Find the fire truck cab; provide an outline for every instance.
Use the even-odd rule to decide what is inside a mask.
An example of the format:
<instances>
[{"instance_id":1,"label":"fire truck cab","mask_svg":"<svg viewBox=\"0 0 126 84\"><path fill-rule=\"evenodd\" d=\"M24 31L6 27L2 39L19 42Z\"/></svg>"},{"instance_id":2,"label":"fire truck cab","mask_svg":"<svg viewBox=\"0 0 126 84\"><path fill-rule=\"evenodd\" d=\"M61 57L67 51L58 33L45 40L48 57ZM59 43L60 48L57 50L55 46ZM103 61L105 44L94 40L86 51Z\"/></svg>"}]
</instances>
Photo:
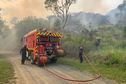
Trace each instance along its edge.
<instances>
[{"instance_id":1,"label":"fire truck cab","mask_svg":"<svg viewBox=\"0 0 126 84\"><path fill-rule=\"evenodd\" d=\"M52 32L45 30L40 29L36 29L32 31L25 35L23 39L24 43L24 45L26 45L29 51L28 53L29 59L30 59L32 64L36 64L40 66L44 64L47 64L49 62L53 62L54 64L57 60L59 56L60 57L64 55L64 50L61 45L60 42L61 37L62 39L62 34L61 34L57 32Z\"/></svg>"}]
</instances>

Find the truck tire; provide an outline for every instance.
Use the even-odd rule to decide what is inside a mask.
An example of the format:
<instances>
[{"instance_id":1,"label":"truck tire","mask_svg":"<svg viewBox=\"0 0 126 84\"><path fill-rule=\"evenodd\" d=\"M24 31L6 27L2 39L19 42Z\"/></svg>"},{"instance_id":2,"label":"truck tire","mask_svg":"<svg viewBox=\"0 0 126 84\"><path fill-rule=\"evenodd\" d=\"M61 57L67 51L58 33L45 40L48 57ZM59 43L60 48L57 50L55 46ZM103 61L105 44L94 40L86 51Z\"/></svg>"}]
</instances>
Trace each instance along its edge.
<instances>
[{"instance_id":1,"label":"truck tire","mask_svg":"<svg viewBox=\"0 0 126 84\"><path fill-rule=\"evenodd\" d=\"M51 60L51 63L56 63L57 62L57 58L55 57L54 56Z\"/></svg>"},{"instance_id":2,"label":"truck tire","mask_svg":"<svg viewBox=\"0 0 126 84\"><path fill-rule=\"evenodd\" d=\"M36 63L40 68L42 65L40 61L40 58L37 58Z\"/></svg>"},{"instance_id":3,"label":"truck tire","mask_svg":"<svg viewBox=\"0 0 126 84\"><path fill-rule=\"evenodd\" d=\"M35 64L33 54L31 54L30 58L31 64Z\"/></svg>"}]
</instances>

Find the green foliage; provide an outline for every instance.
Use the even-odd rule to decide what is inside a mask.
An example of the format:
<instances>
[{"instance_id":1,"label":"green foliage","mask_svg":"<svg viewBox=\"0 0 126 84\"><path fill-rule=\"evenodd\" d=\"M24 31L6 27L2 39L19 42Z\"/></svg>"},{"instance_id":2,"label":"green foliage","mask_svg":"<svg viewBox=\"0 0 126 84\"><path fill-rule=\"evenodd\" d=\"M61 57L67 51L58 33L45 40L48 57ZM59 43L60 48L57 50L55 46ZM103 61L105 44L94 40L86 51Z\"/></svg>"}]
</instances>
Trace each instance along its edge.
<instances>
[{"instance_id":1,"label":"green foliage","mask_svg":"<svg viewBox=\"0 0 126 84\"><path fill-rule=\"evenodd\" d=\"M59 19L62 24L59 25L63 27L62 28L63 30L67 22L68 18L68 14L70 6L75 2L77 1L75 0L45 0L45 8L51 11L56 17L57 18Z\"/></svg>"},{"instance_id":2,"label":"green foliage","mask_svg":"<svg viewBox=\"0 0 126 84\"><path fill-rule=\"evenodd\" d=\"M46 8L50 7L54 4L57 3L58 0L47 0L45 1L46 7Z\"/></svg>"},{"instance_id":3,"label":"green foliage","mask_svg":"<svg viewBox=\"0 0 126 84\"><path fill-rule=\"evenodd\" d=\"M126 38L126 27L124 27L124 38Z\"/></svg>"},{"instance_id":4,"label":"green foliage","mask_svg":"<svg viewBox=\"0 0 126 84\"><path fill-rule=\"evenodd\" d=\"M37 28L49 28L49 24L47 20L40 18L32 17L29 17L25 18L17 23L15 24L15 28L17 32L18 41L20 42L22 37L27 33Z\"/></svg>"},{"instance_id":5,"label":"green foliage","mask_svg":"<svg viewBox=\"0 0 126 84\"><path fill-rule=\"evenodd\" d=\"M117 67L113 67L109 66L103 64L95 63L95 68L97 68L98 73L99 73L104 77L114 80L115 80L119 83L125 83L126 81L126 73L124 69L120 66L119 65L117 69ZM63 58L61 59L57 62L65 65L68 65L78 69L81 71L85 71L85 70L96 74L97 72L93 70L89 64L85 62L81 64L78 59L70 58Z\"/></svg>"},{"instance_id":6,"label":"green foliage","mask_svg":"<svg viewBox=\"0 0 126 84\"><path fill-rule=\"evenodd\" d=\"M8 62L6 62L8 61L4 59L6 58L0 57L0 84L10 84L10 80L12 80L14 77L14 71L12 65ZM12 82L13 81L11 81L11 82Z\"/></svg>"},{"instance_id":7,"label":"green foliage","mask_svg":"<svg viewBox=\"0 0 126 84\"><path fill-rule=\"evenodd\" d=\"M95 64L97 64L97 68L99 69L101 74L106 77L112 79L117 80L119 82L126 82L126 47L126 39L125 34L126 32L123 30L126 28L115 26L101 26L98 30L90 32L85 32L85 30L81 33L77 35L71 33L67 34L65 34L63 41L63 45L68 54L67 58L68 57L74 57L74 58L79 60L78 55L79 48L77 48L81 45L84 46L85 50L85 54L90 60L92 62ZM82 65L78 63L80 62L73 59L70 60L66 58L65 59L61 59L61 63L64 64L66 64L72 66L81 70L85 70L87 68L86 70L89 70L92 71L91 68L87 67L89 65L82 64ZM99 47L97 48L95 45L95 41L96 43L97 38L99 38L101 39L101 43ZM91 35L90 37L90 33L92 33Z\"/></svg>"}]
</instances>

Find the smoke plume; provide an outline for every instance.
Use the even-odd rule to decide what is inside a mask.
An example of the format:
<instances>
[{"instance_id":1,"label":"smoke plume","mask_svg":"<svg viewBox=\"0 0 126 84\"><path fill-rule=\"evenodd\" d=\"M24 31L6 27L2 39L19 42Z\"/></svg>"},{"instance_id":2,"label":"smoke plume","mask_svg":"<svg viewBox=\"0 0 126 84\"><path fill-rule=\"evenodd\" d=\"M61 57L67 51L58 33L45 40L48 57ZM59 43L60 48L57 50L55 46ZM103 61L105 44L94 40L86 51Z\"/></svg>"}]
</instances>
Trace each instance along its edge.
<instances>
[{"instance_id":1,"label":"smoke plume","mask_svg":"<svg viewBox=\"0 0 126 84\"><path fill-rule=\"evenodd\" d=\"M44 0L0 0L0 6L3 10L3 18L9 20L14 17L16 17L20 19L24 18L22 17L32 16L41 17L45 17L49 15L49 12L43 7L45 7L44 4Z\"/></svg>"}]
</instances>

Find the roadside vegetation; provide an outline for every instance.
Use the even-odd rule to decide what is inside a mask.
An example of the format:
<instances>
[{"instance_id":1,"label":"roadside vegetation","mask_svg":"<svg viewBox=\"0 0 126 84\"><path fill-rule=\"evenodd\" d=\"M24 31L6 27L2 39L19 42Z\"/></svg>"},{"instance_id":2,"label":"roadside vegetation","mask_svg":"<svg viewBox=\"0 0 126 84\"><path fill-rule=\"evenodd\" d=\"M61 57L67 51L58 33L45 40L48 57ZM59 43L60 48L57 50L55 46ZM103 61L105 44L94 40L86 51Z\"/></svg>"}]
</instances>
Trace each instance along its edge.
<instances>
[{"instance_id":1,"label":"roadside vegetation","mask_svg":"<svg viewBox=\"0 0 126 84\"><path fill-rule=\"evenodd\" d=\"M0 84L10 84L14 82L13 78L14 80L14 73L13 66L4 58L6 57L0 56Z\"/></svg>"},{"instance_id":2,"label":"roadside vegetation","mask_svg":"<svg viewBox=\"0 0 126 84\"><path fill-rule=\"evenodd\" d=\"M84 63L82 64L79 63L79 59L78 54L79 50L79 46L84 46L85 54L89 59L96 67L100 73L101 73L103 77L106 77L110 79L115 80L120 83L122 83L120 82L126 83L126 37L125 39L126 30L125 32L126 28L124 27L106 26L102 26L97 30L91 31L87 33L86 34L82 32L81 34L76 35L68 33L64 36L63 43L63 45L66 51L67 56L64 58L59 60L60 63L72 66L81 70L81 71L85 70L90 71L95 73L97 73L92 70L91 66L89 66L84 60ZM96 46L96 43L97 39L101 39L99 46Z\"/></svg>"},{"instance_id":3,"label":"roadside vegetation","mask_svg":"<svg viewBox=\"0 0 126 84\"><path fill-rule=\"evenodd\" d=\"M102 64L96 64L96 63L92 65L95 65L96 70L97 68L97 72L87 63L85 62L81 64L80 64L79 60L72 58L73 59L69 58L65 58L67 57L60 59L58 62L58 63L71 66L80 70L81 71L87 71L94 74L99 74L100 73L103 78L107 78L113 80L114 80L119 83L125 83L126 81L126 72L124 68L120 67L116 68L118 67L112 67Z\"/></svg>"},{"instance_id":4,"label":"roadside vegetation","mask_svg":"<svg viewBox=\"0 0 126 84\"><path fill-rule=\"evenodd\" d=\"M117 25L102 25L95 29L91 24L88 24L89 28L87 26L83 26L77 21L70 22L73 24L68 23L67 23L65 28L63 29L61 28L61 24L58 20L53 22L50 20L51 18L48 20L46 20L42 18L30 17L26 17L19 21L17 20L15 24L14 23L14 28L10 31L5 24L4 25L2 20L1 24L2 22L0 32L0 39L2 39L0 45L2 48L4 47L10 50L13 48L14 50L18 50L21 47L22 43L22 37L28 32L34 29L39 28L48 28L52 31L55 31L63 33L63 38L61 42L63 43L61 43L65 50L67 55L65 59L61 59L61 62L65 64L73 66L79 68L80 70L84 70L86 69L90 71L92 70L86 63L82 64L79 63L79 61L75 61L78 60L79 60L78 55L79 50L79 46L84 46L85 54L93 64L95 64L98 69L99 69L101 74L106 77L117 81L120 82L126 82L126 37L126 27L124 27ZM0 70L7 71L3 69L3 68L7 68L11 66L8 62L6 66L5 65L3 65L7 63L2 63L2 65L0 67L2 67L2 69ZM99 46L98 44L96 47L96 43L99 38L100 40ZM74 30L74 27L73 29L70 27L74 25L72 24L76 25ZM9 75L7 78L5 76L5 80L8 80ZM15 45L11 45L13 47L8 47L10 46L9 44L13 44ZM11 43L5 43L11 40ZM3 62L7 62L2 59L0 59ZM5 74L4 72L0 71L0 73L1 73ZM4 81L4 80L0 78L0 81ZM7 40L3 40L3 38L5 39ZM8 44L5 46L4 44ZM72 60L75 59L77 59L76 60ZM11 70L12 69L8 70L11 71ZM11 32L14 31L16 32ZM11 33L12 35L9 34ZM3 79L3 74L2 77ZM51 25L50 23L51 21Z\"/></svg>"}]
</instances>

